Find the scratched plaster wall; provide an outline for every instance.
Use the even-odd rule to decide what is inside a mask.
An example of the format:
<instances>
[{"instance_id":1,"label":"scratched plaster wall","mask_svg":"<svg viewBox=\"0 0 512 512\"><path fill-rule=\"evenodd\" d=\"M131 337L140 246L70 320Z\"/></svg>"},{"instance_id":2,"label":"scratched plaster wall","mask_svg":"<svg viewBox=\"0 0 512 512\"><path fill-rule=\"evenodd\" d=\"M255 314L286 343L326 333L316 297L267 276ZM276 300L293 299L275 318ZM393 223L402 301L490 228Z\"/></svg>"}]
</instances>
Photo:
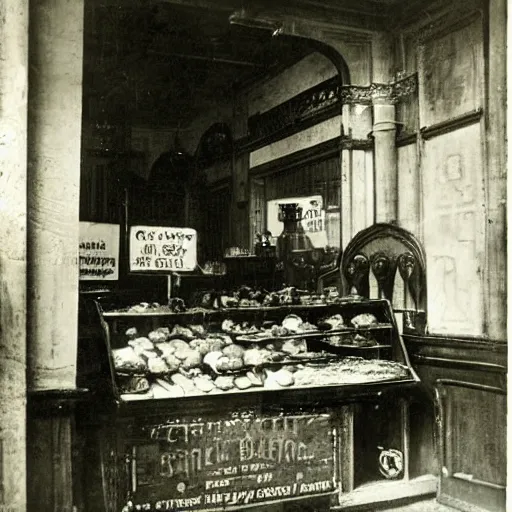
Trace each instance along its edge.
<instances>
[{"instance_id":1,"label":"scratched plaster wall","mask_svg":"<svg viewBox=\"0 0 512 512\"><path fill-rule=\"evenodd\" d=\"M26 505L26 439L25 435L26 415L26 233L27 212L26 191L27 179L26 148L28 45L28 9L17 0L6 0L0 8L0 128L0 391L0 509L23 512Z\"/></svg>"},{"instance_id":2,"label":"scratched plaster wall","mask_svg":"<svg viewBox=\"0 0 512 512\"><path fill-rule=\"evenodd\" d=\"M428 33L418 32L406 42L405 47L409 49L402 57L403 67L409 72L418 71L420 96L415 98L416 105L410 103L400 108L400 121L404 122L406 130L412 133L420 127L425 130L448 122L448 127L431 136L423 135L417 142L398 148L399 220L402 226L419 236L425 245L428 271L429 329L431 333L469 335L484 334L485 316L484 298L486 245L485 162L482 148L486 138L479 116L461 126L452 121L484 108L484 57L482 19L478 16L446 23L440 20L430 28Z\"/></svg>"}]
</instances>

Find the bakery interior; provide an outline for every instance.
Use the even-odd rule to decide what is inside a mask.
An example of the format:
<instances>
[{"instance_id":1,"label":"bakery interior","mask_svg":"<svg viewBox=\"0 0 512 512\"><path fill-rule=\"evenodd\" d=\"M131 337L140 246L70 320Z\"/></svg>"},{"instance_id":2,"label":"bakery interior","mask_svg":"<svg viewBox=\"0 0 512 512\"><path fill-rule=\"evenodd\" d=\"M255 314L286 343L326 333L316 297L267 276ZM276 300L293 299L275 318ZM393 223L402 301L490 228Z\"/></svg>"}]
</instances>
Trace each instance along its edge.
<instances>
[{"instance_id":1,"label":"bakery interior","mask_svg":"<svg viewBox=\"0 0 512 512\"><path fill-rule=\"evenodd\" d=\"M20 116L26 120L26 140L4 139L27 157L25 163L5 149L0 155L25 181L0 174L11 222L2 223L0 233L12 242L11 253L0 261L2 276L0 347L11 336L24 342L0 351L4 388L17 390L0 398L0 509L88 512L255 510L265 512L361 510L502 512L507 509L506 60L507 6L506 0L317 0L147 0L45 0L17 10L14 0L3 22L12 27L0 39L0 55L14 67L23 59L28 73L1 77L5 125L16 128Z\"/></svg>"}]
</instances>

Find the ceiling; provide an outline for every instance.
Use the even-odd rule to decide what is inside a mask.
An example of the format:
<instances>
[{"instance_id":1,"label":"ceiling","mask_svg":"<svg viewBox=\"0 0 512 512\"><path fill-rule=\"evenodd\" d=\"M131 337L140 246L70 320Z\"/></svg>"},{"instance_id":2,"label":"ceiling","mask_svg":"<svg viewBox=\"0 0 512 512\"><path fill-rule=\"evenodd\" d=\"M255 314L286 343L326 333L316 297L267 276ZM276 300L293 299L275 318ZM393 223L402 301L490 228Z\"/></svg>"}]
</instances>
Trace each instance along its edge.
<instances>
[{"instance_id":1,"label":"ceiling","mask_svg":"<svg viewBox=\"0 0 512 512\"><path fill-rule=\"evenodd\" d=\"M287 38L273 38L268 30L241 27L229 23L229 13L222 10L191 9L163 2L141 7L99 6L88 10L85 21L84 72L84 91L92 118L101 110L109 119L126 117L140 121L153 122L156 115L162 124L181 124L214 102L231 97L236 86L279 67L292 64L312 51L307 47Z\"/></svg>"},{"instance_id":2,"label":"ceiling","mask_svg":"<svg viewBox=\"0 0 512 512\"><path fill-rule=\"evenodd\" d=\"M244 0L122 0L89 0L86 5L84 49L84 116L95 123L106 120L111 124L138 123L178 127L184 125L200 112L221 101L231 98L236 86L294 63L311 52L312 48L298 38L272 37L272 30L230 24L230 15L244 7ZM401 12L422 0L258 0L258 8L253 11L255 2L246 0L252 12L259 10L297 14L303 19L317 19L333 23L346 21L350 16L384 24L393 13Z\"/></svg>"}]
</instances>

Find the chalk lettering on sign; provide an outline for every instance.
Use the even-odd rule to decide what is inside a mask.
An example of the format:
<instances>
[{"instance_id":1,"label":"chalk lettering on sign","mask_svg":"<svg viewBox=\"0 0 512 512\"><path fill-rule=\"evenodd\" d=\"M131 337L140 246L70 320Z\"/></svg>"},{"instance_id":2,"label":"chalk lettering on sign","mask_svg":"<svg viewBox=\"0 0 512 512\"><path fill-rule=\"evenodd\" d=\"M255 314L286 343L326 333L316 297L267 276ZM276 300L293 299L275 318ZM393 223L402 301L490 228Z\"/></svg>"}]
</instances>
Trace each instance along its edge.
<instances>
[{"instance_id":1,"label":"chalk lettering on sign","mask_svg":"<svg viewBox=\"0 0 512 512\"><path fill-rule=\"evenodd\" d=\"M300 494L312 493L325 492L332 490L333 485L332 481L323 481L319 482L309 483L304 483L300 485L300 491L299 489Z\"/></svg>"},{"instance_id":2,"label":"chalk lettering on sign","mask_svg":"<svg viewBox=\"0 0 512 512\"><path fill-rule=\"evenodd\" d=\"M118 270L119 250L119 237L120 227L116 225L98 223L80 222L79 258L78 259L80 280L117 280L119 272Z\"/></svg>"},{"instance_id":3,"label":"chalk lettering on sign","mask_svg":"<svg viewBox=\"0 0 512 512\"><path fill-rule=\"evenodd\" d=\"M86 268L84 269L80 269L80 276L93 276L97 277L104 278L114 273L114 270L112 268L102 269L90 268Z\"/></svg>"},{"instance_id":4,"label":"chalk lettering on sign","mask_svg":"<svg viewBox=\"0 0 512 512\"><path fill-rule=\"evenodd\" d=\"M256 489L256 497L262 499L277 498L288 497L292 495L292 488L289 484L285 486L267 487Z\"/></svg>"},{"instance_id":5,"label":"chalk lettering on sign","mask_svg":"<svg viewBox=\"0 0 512 512\"><path fill-rule=\"evenodd\" d=\"M193 510L201 507L208 508L236 507L329 493L335 491L334 468L334 439L336 434L329 415L306 415L286 416L282 415L266 418L240 415L232 418L215 421L178 421L170 420L164 424L142 426L137 438L145 437L149 442L136 449L136 467L133 474L138 484L132 491L137 503L146 505L150 500L151 510ZM199 495L200 499L197 506L185 501ZM325 443L325 439L332 436L333 443Z\"/></svg>"},{"instance_id":6,"label":"chalk lettering on sign","mask_svg":"<svg viewBox=\"0 0 512 512\"><path fill-rule=\"evenodd\" d=\"M228 487L230 484L229 480L209 480L205 482L206 491L207 490L209 490L213 488L219 488Z\"/></svg>"},{"instance_id":7,"label":"chalk lettering on sign","mask_svg":"<svg viewBox=\"0 0 512 512\"><path fill-rule=\"evenodd\" d=\"M156 256L158 255L157 246L154 244L145 244L142 248L141 250L142 254L152 256Z\"/></svg>"},{"instance_id":8,"label":"chalk lettering on sign","mask_svg":"<svg viewBox=\"0 0 512 512\"><path fill-rule=\"evenodd\" d=\"M195 230L188 228L176 228L135 226L131 228L130 237L130 271L154 271L158 272L191 271L195 269L197 264L197 234Z\"/></svg>"},{"instance_id":9,"label":"chalk lettering on sign","mask_svg":"<svg viewBox=\"0 0 512 512\"><path fill-rule=\"evenodd\" d=\"M88 242L82 241L79 245L79 249L84 250L91 251L89 250L98 251L105 251L106 249L106 245L105 241L101 240L102 241L86 241Z\"/></svg>"}]
</instances>

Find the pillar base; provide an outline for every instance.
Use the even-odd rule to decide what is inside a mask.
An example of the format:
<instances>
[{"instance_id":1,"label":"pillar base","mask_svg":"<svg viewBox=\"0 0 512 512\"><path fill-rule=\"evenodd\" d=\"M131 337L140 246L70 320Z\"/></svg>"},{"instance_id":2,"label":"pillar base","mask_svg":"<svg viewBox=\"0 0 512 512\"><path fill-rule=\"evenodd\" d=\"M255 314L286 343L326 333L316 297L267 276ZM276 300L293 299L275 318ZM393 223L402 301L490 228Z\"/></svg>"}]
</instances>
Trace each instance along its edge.
<instances>
[{"instance_id":1,"label":"pillar base","mask_svg":"<svg viewBox=\"0 0 512 512\"><path fill-rule=\"evenodd\" d=\"M27 510L37 510L41 512L71 512L75 511L73 496L74 481L73 476L74 470L73 466L74 412L77 402L87 399L88 390L82 389L66 389L64 390L55 390L33 391L28 393L27 450L27 480L30 484L27 489Z\"/></svg>"}]
</instances>

